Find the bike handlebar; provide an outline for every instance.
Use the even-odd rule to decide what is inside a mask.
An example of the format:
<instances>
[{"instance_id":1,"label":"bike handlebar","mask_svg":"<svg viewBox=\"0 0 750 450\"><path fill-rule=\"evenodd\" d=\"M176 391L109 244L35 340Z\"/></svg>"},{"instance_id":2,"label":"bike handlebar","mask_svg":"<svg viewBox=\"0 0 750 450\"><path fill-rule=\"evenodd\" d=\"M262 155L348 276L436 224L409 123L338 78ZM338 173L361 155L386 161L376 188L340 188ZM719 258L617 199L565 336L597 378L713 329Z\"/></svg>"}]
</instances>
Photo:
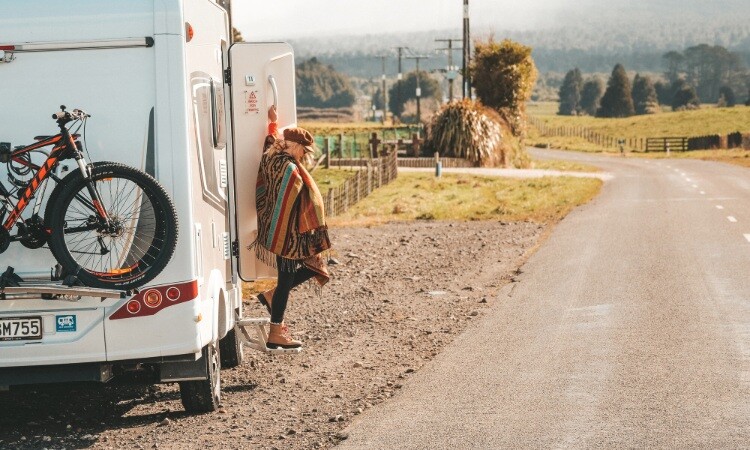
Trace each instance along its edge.
<instances>
[{"instance_id":1,"label":"bike handlebar","mask_svg":"<svg viewBox=\"0 0 750 450\"><path fill-rule=\"evenodd\" d=\"M72 111L66 111L65 105L61 105L61 111L57 112L52 115L52 118L57 121L69 122L69 121L88 118L90 115L84 111L80 109L75 109Z\"/></svg>"}]
</instances>

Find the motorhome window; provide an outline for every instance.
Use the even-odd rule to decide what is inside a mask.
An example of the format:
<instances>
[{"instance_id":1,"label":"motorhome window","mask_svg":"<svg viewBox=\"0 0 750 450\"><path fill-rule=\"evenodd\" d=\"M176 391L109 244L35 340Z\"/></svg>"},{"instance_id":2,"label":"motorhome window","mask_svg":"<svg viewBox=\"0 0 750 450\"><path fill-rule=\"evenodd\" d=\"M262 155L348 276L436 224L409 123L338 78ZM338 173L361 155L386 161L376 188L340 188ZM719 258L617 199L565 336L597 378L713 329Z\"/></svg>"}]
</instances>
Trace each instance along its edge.
<instances>
[{"instance_id":1,"label":"motorhome window","mask_svg":"<svg viewBox=\"0 0 750 450\"><path fill-rule=\"evenodd\" d=\"M223 83L211 81L211 91L213 103L213 141L215 149L223 149L226 145L225 106L224 87Z\"/></svg>"},{"instance_id":2,"label":"motorhome window","mask_svg":"<svg viewBox=\"0 0 750 450\"><path fill-rule=\"evenodd\" d=\"M226 194L220 183L219 166L218 160L224 156L215 150L215 128L213 83L211 77L206 73L193 73L191 83L195 136L203 194L204 199L210 204L221 211L225 210Z\"/></svg>"}]
</instances>

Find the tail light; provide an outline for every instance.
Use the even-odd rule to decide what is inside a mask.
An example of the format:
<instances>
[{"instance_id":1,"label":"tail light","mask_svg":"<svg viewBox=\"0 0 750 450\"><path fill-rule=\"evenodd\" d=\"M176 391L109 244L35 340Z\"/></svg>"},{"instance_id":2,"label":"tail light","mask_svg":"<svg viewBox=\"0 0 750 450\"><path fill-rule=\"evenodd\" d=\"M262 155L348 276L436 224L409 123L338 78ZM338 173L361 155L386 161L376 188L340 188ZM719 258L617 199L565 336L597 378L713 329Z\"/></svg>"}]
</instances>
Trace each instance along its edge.
<instances>
[{"instance_id":1,"label":"tail light","mask_svg":"<svg viewBox=\"0 0 750 450\"><path fill-rule=\"evenodd\" d=\"M151 308L157 308L162 302L162 296L160 292L156 289L150 289L144 294L143 301L145 305Z\"/></svg>"},{"instance_id":2,"label":"tail light","mask_svg":"<svg viewBox=\"0 0 750 450\"><path fill-rule=\"evenodd\" d=\"M198 285L196 280L190 282L173 285L150 287L142 291L126 302L109 317L110 320L114 320L155 315L163 309L173 305L194 300L198 297ZM161 301L166 297L169 301L167 302Z\"/></svg>"}]
</instances>

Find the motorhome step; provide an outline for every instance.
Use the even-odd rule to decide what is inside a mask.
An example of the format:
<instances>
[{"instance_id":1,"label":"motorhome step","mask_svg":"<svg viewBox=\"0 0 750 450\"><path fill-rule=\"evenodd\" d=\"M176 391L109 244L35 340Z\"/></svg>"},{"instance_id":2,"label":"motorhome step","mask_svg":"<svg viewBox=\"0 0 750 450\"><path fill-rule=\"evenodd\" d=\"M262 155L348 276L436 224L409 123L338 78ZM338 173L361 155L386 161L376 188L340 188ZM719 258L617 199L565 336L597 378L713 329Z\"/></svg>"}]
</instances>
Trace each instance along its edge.
<instances>
[{"instance_id":1,"label":"motorhome step","mask_svg":"<svg viewBox=\"0 0 750 450\"><path fill-rule=\"evenodd\" d=\"M271 349L266 346L268 335L266 327L270 322L270 318L245 318L236 321L235 329L242 342L249 347L265 353L274 354L300 354L303 348L283 349ZM252 332L248 328L255 331L254 337Z\"/></svg>"}]
</instances>

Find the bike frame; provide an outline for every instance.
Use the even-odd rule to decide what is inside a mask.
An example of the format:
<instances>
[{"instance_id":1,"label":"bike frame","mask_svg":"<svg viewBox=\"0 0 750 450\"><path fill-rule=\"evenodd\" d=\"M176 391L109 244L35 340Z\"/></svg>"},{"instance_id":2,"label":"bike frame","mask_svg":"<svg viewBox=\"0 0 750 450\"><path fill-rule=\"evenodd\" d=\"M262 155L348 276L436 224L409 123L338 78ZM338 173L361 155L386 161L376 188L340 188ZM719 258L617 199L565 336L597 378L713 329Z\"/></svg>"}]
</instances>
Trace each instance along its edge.
<instances>
[{"instance_id":1,"label":"bike frame","mask_svg":"<svg viewBox=\"0 0 750 450\"><path fill-rule=\"evenodd\" d=\"M18 201L14 206L8 217L2 225L7 231L11 231L39 188L46 179L52 177L59 182L59 178L54 175L53 170L61 160L66 159L71 155L74 157L84 177L88 177L87 165L76 145L78 135L71 135L63 122L58 122L62 132L42 140L34 144L12 151L10 157L12 161L37 171L31 180L18 196ZM32 151L52 145L53 147L48 157L41 167L26 161L20 157ZM94 202L90 202L84 198L79 199L87 205L103 219L107 220L107 215L93 186L89 185L89 192ZM9 193L2 183L0 183L0 193L9 198Z\"/></svg>"}]
</instances>

